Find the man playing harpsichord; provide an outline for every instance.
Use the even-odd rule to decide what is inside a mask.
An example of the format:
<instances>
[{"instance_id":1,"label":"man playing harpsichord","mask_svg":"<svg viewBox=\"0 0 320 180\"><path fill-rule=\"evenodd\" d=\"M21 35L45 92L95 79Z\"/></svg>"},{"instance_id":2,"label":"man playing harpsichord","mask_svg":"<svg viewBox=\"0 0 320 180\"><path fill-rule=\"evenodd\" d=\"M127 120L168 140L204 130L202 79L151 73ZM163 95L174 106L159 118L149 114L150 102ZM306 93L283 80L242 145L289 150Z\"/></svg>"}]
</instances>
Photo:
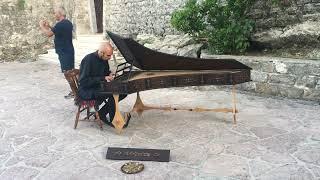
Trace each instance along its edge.
<instances>
[{"instance_id":1,"label":"man playing harpsichord","mask_svg":"<svg viewBox=\"0 0 320 180\"><path fill-rule=\"evenodd\" d=\"M88 100L96 100L98 105L102 104L105 100L109 100L99 111L99 115L102 121L109 125L113 127L112 121L115 115L115 101L112 95L102 95L98 93L100 84L101 81L106 80L108 83L114 79L114 74L110 70L109 64L108 62L113 54L113 48L110 43L102 43L98 50L98 51L91 53L84 57L82 61L80 66L79 89L79 95L81 99ZM128 114L126 123L123 127L127 127L131 116ZM126 97L126 95L120 95L119 101ZM109 114L109 121L106 116Z\"/></svg>"}]
</instances>

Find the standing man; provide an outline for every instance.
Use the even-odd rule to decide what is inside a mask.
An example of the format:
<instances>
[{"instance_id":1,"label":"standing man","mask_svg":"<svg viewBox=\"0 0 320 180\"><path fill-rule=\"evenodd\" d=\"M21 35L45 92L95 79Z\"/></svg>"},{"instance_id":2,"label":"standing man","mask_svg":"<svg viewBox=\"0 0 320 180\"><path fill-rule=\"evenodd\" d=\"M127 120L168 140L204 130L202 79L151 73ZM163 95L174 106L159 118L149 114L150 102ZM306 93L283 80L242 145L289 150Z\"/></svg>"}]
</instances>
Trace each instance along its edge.
<instances>
[{"instance_id":1,"label":"standing man","mask_svg":"<svg viewBox=\"0 0 320 180\"><path fill-rule=\"evenodd\" d=\"M100 105L107 99L107 103L99 110L99 115L102 121L109 125L113 127L112 121L115 115L115 101L112 95L99 93L100 86L100 82L105 80L110 83L114 78L114 73L111 72L108 61L110 60L113 54L113 49L110 43L102 43L98 50L98 51L89 54L85 56L81 62L80 68L79 87L79 95L81 99L86 100L96 100L96 105ZM126 113L126 123L124 126L124 128L128 126L130 119L131 115ZM125 98L128 95L119 95L119 101ZM107 115L110 115L108 120Z\"/></svg>"},{"instance_id":2,"label":"standing man","mask_svg":"<svg viewBox=\"0 0 320 180\"><path fill-rule=\"evenodd\" d=\"M61 71L64 72L68 70L74 69L74 49L72 41L72 35L73 27L72 23L68 20L66 18L66 12L64 8L63 7L59 7L54 10L54 16L57 22L55 26L51 27L48 22L49 21L43 20L39 22L39 23L41 30L47 37L52 37L54 34L54 40L55 50L58 55L59 61L60 61ZM66 98L72 98L74 94L70 93L69 94L64 97Z\"/></svg>"}]
</instances>

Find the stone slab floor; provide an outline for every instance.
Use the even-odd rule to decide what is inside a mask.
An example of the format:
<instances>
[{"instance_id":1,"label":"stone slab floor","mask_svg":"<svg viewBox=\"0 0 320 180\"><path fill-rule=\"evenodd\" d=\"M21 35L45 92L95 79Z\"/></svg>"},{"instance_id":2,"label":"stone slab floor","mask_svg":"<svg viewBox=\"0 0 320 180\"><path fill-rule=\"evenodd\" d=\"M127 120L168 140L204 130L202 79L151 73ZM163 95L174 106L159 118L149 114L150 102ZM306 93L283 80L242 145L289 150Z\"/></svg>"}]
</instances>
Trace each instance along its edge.
<instances>
[{"instance_id":1,"label":"stone slab floor","mask_svg":"<svg viewBox=\"0 0 320 180\"><path fill-rule=\"evenodd\" d=\"M320 179L320 131L319 105L315 102L309 102L260 97L242 93L238 94L240 112L238 116L238 125L232 125L232 114L180 112L167 112L153 111L145 112L141 118L134 114L128 128L121 134L117 134L112 128L105 126L102 132L93 122L80 122L77 130L73 129L76 108L71 100L65 100L63 97L69 89L57 65L40 61L26 64L18 63L0 64L0 180L17 179L39 179L43 180L56 179L86 180L103 179L126 179L130 180L143 179L176 179L235 179L284 180L288 179L301 180ZM176 88L171 90L163 89L143 92L142 97L145 103L160 105L217 107L231 107L231 97L229 91L197 91L190 88ZM104 159L109 146L117 147L160 148L171 150L171 163L145 162L145 169L142 173L135 175L125 175L120 172L120 166L128 161L113 161ZM129 110L134 103L135 95L131 95L121 103L121 108L125 111Z\"/></svg>"}]
</instances>

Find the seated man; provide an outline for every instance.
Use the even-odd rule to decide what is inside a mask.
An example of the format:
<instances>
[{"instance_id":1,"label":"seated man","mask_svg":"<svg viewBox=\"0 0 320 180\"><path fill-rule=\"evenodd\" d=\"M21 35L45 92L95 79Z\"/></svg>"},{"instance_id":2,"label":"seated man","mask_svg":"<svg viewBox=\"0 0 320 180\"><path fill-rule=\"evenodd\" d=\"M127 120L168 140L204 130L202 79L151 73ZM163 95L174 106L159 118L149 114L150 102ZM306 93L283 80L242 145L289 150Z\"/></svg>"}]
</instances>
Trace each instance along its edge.
<instances>
[{"instance_id":1,"label":"seated man","mask_svg":"<svg viewBox=\"0 0 320 180\"><path fill-rule=\"evenodd\" d=\"M115 113L115 104L114 99L112 95L102 95L98 94L98 91L101 81L106 80L108 83L114 79L114 73L111 72L109 67L108 60L110 60L113 53L113 49L110 43L103 43L99 48L99 50L90 54L86 55L83 59L80 66L79 89L79 95L81 99L86 100L96 100L96 105L101 105L105 100L109 101L99 110L99 115L102 121L109 125L113 127L112 121L114 117ZM127 127L131 116L128 114L126 123L123 127ZM127 95L119 95L119 101L125 98ZM106 116L109 114L109 122Z\"/></svg>"}]
</instances>

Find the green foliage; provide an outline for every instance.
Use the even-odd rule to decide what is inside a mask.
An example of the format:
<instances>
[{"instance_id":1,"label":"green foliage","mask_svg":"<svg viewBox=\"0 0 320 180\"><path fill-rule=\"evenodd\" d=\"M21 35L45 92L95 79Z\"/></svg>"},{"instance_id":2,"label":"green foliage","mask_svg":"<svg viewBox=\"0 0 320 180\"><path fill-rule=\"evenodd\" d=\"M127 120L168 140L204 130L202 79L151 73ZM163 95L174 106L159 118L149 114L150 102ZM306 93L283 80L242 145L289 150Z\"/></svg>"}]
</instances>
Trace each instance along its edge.
<instances>
[{"instance_id":1,"label":"green foliage","mask_svg":"<svg viewBox=\"0 0 320 180\"><path fill-rule=\"evenodd\" d=\"M25 0L17 0L17 6L19 10L24 10L25 8Z\"/></svg>"},{"instance_id":2,"label":"green foliage","mask_svg":"<svg viewBox=\"0 0 320 180\"><path fill-rule=\"evenodd\" d=\"M208 47L211 52L220 54L225 53L243 53L249 46L249 39L254 27L253 21L248 18L247 14L249 9L255 0L226 0L223 2L220 0L205 0L198 2L195 0L189 0L183 8L183 9L175 11L172 16L171 21L172 26L178 30L200 39L204 38L208 40Z\"/></svg>"},{"instance_id":3,"label":"green foliage","mask_svg":"<svg viewBox=\"0 0 320 180\"><path fill-rule=\"evenodd\" d=\"M171 19L171 22L174 26L176 28L179 30L194 36L199 36L201 32L205 29L205 23L203 17L204 17L201 10L201 7L197 5L197 0L189 0L186 4L184 9L174 12Z\"/></svg>"},{"instance_id":4,"label":"green foliage","mask_svg":"<svg viewBox=\"0 0 320 180\"><path fill-rule=\"evenodd\" d=\"M278 4L279 2L279 0L271 0L272 4Z\"/></svg>"}]
</instances>

